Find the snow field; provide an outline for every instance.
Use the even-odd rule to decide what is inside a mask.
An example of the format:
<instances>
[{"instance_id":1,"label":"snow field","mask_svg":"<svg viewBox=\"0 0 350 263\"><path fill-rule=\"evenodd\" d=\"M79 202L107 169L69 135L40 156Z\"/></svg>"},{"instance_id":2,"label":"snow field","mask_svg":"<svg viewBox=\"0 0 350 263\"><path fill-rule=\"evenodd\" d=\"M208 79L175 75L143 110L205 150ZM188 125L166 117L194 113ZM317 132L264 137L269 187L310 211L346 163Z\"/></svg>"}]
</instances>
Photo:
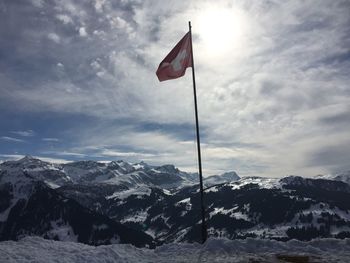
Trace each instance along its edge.
<instances>
[{"instance_id":1,"label":"snow field","mask_svg":"<svg viewBox=\"0 0 350 263\"><path fill-rule=\"evenodd\" d=\"M167 263L174 262L284 262L279 259L285 255L308 258L310 262L348 262L350 255L350 239L341 240L335 239L319 239L308 242L293 241L283 242L271 240L252 239L238 240L216 239L209 239L204 245L183 243L176 243L164 245L153 250L136 248L131 245L125 244L119 244L95 247L78 243L47 240L37 237L27 237L17 242L13 241L8 241L0 242L0 254L1 262L5 263L20 262L32 262L45 263L49 262L72 263L99 262L103 263L122 262L162 262Z\"/></svg>"}]
</instances>

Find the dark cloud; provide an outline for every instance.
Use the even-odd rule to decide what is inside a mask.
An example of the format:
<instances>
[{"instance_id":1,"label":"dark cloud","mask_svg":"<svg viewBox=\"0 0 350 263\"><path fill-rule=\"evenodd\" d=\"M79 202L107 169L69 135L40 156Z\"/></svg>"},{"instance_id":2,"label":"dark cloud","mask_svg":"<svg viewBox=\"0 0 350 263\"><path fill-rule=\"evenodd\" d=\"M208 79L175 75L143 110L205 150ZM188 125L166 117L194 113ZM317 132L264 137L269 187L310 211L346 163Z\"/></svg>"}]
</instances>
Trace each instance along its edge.
<instances>
[{"instance_id":1,"label":"dark cloud","mask_svg":"<svg viewBox=\"0 0 350 263\"><path fill-rule=\"evenodd\" d=\"M350 48L348 51L340 53L341 54L335 54L331 56L327 57L320 61L320 63L327 64L325 65L334 64L332 65L337 64L345 63L349 64L350 62Z\"/></svg>"},{"instance_id":2,"label":"dark cloud","mask_svg":"<svg viewBox=\"0 0 350 263\"><path fill-rule=\"evenodd\" d=\"M261 86L260 92L263 96L270 97L274 95L282 88L282 84L277 82L277 81L265 79L266 80L262 80L260 84Z\"/></svg>"},{"instance_id":3,"label":"dark cloud","mask_svg":"<svg viewBox=\"0 0 350 263\"><path fill-rule=\"evenodd\" d=\"M328 113L328 116L324 116L319 119L319 122L322 124L326 124L326 125L334 127L336 129L338 129L344 127L350 127L350 110L338 113L331 114L333 113Z\"/></svg>"},{"instance_id":4,"label":"dark cloud","mask_svg":"<svg viewBox=\"0 0 350 263\"><path fill-rule=\"evenodd\" d=\"M330 171L334 173L346 171L350 169L350 150L348 146L350 142L346 144L338 145L333 145L324 147L313 153L312 153L308 159L308 165L312 166L321 167L327 167ZM327 137L327 140L331 140L332 138Z\"/></svg>"}]
</instances>

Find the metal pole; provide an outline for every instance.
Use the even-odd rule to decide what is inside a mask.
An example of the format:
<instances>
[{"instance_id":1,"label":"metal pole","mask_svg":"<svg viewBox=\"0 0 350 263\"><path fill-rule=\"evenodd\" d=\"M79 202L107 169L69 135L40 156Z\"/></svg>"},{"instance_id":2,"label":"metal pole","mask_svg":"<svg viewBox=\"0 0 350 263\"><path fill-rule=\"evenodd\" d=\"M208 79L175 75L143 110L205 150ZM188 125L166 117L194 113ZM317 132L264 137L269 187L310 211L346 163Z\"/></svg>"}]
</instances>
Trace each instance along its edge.
<instances>
[{"instance_id":1,"label":"metal pole","mask_svg":"<svg viewBox=\"0 0 350 263\"><path fill-rule=\"evenodd\" d=\"M191 51L192 73L193 82L194 100L195 109L196 131L197 142L198 158L199 171L200 189L200 195L201 207L202 227L201 231L202 237L202 243L206 242L207 236L207 230L205 218L204 197L203 185L202 172L201 154L200 145L200 140L198 116L197 102L196 87L195 77L194 60L193 53L192 38L191 23L189 20L190 43L191 41Z\"/></svg>"}]
</instances>

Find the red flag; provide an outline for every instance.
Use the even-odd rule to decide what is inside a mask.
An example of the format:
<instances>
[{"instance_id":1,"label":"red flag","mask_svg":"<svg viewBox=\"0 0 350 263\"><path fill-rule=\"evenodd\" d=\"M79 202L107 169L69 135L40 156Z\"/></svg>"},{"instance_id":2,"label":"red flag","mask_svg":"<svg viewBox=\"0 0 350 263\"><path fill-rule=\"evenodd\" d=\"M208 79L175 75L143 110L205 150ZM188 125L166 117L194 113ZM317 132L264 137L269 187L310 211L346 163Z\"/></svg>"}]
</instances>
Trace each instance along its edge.
<instances>
[{"instance_id":1,"label":"red flag","mask_svg":"<svg viewBox=\"0 0 350 263\"><path fill-rule=\"evenodd\" d=\"M190 32L188 32L176 45L170 52L163 60L160 64L156 72L157 78L158 76L159 81L163 81L167 80L174 79L181 77L185 74L187 67L192 67L191 48Z\"/></svg>"}]
</instances>

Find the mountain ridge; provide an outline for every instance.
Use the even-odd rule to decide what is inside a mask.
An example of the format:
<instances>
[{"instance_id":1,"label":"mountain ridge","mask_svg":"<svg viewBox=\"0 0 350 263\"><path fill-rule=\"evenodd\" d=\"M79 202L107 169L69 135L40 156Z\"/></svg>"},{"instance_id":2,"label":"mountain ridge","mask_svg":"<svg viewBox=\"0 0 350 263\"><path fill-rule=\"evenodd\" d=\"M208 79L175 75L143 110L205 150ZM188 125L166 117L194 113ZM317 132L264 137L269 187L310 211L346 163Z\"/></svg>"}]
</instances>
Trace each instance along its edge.
<instances>
[{"instance_id":1,"label":"mountain ridge","mask_svg":"<svg viewBox=\"0 0 350 263\"><path fill-rule=\"evenodd\" d=\"M184 173L173 165L151 166L143 162L132 164L120 160L107 163L100 163L93 161L84 161L58 165L27 158L25 160L0 164L0 195L4 197L0 203L0 219L6 217L15 207L11 202L12 187L25 194L32 192L25 187L27 180L41 182L46 188L42 187L44 193L55 193L64 200L71 200L81 207L87 209L96 219L101 216L134 230L145 233L153 238L157 244L176 242L200 242L200 200L197 174ZM282 178L250 177L240 177L234 171L218 176L209 177L204 181L205 187L204 197L209 235L215 237L238 238L255 237L282 240L288 240L294 238L301 240L309 240L316 237L350 237L350 207L347 202L350 198L350 187L346 182L321 178L306 178L299 176L287 176ZM106 239L100 240L96 238L95 242L102 244ZM40 198L36 204L40 208ZM51 210L47 214L55 214ZM91 219L90 225L94 225Z\"/></svg>"},{"instance_id":2,"label":"mountain ridge","mask_svg":"<svg viewBox=\"0 0 350 263\"><path fill-rule=\"evenodd\" d=\"M30 156L26 156L21 159L14 161L6 161L0 164L0 169L11 170L19 170L24 169L38 179L46 181L49 186L56 188L70 183L74 184L79 183L97 183L124 184L128 186L133 186L142 183L151 186L160 186L164 188L173 188L196 184L199 182L198 174L181 171L173 165L169 164L158 166L151 166L144 162L132 164L121 160L104 163L89 160L87 161L79 161L62 164L55 164L43 161L37 158ZM224 180L239 180L237 173L233 171L222 175L214 175L204 178L205 185L224 182Z\"/></svg>"}]
</instances>

